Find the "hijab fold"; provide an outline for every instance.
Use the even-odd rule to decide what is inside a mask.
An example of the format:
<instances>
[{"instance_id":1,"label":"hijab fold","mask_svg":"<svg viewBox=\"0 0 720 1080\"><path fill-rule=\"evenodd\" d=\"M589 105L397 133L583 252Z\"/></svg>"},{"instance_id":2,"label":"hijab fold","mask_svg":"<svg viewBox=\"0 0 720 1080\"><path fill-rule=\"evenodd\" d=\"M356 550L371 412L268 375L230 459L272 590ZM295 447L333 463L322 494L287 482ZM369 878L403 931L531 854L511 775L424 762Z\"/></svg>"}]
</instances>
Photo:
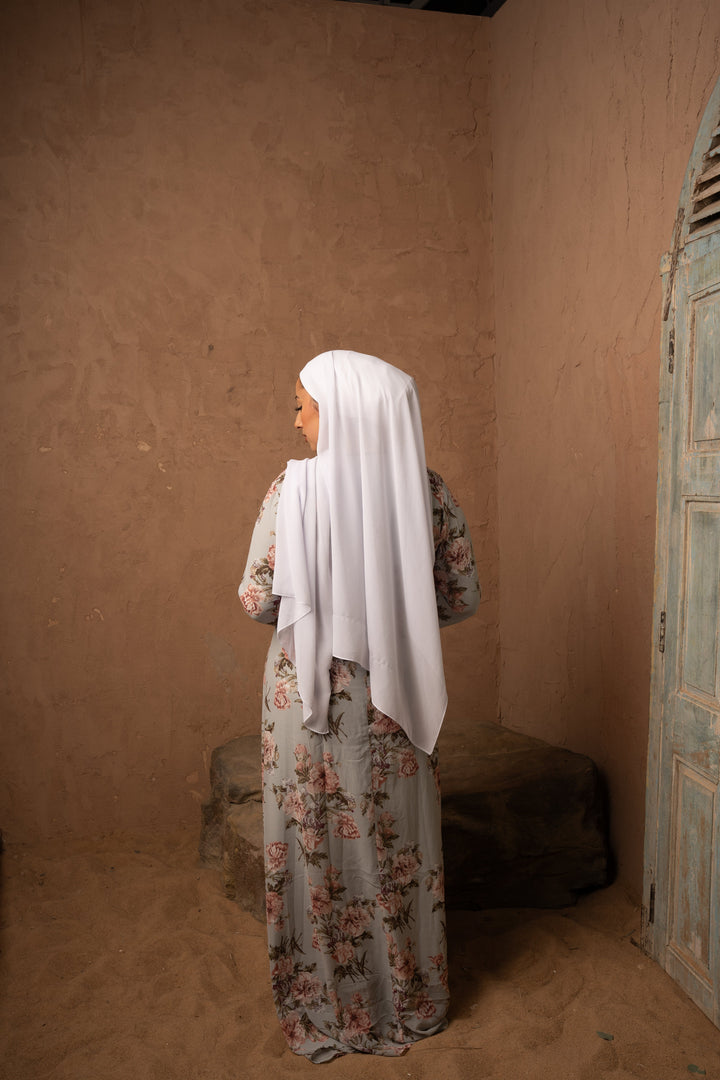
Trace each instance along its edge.
<instances>
[{"instance_id":1,"label":"hijab fold","mask_svg":"<svg viewBox=\"0 0 720 1080\"><path fill-rule=\"evenodd\" d=\"M327 734L332 657L357 662L369 671L372 703L402 727L414 745L429 753L433 750L447 705L433 576L434 552L430 495L417 390L413 378L376 357L337 350L314 357L299 374L303 386L319 404L319 434L316 458L289 461L279 500L273 592L281 597L277 626L280 643L296 666L305 726L318 733Z\"/></svg>"}]
</instances>

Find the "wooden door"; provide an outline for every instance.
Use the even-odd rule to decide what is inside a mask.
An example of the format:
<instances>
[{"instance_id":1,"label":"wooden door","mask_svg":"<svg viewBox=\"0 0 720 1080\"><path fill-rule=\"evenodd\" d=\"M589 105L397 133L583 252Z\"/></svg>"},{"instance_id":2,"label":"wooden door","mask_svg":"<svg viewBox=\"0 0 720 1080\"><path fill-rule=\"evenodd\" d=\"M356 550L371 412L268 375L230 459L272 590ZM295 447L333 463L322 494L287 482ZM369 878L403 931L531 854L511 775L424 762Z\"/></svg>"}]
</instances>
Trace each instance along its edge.
<instances>
[{"instance_id":1,"label":"wooden door","mask_svg":"<svg viewBox=\"0 0 720 1080\"><path fill-rule=\"evenodd\" d=\"M655 593L655 632L647 797L643 941L646 949L720 1027L720 372L720 80L705 113L683 188L671 253L663 259L663 328L660 406L660 448Z\"/></svg>"}]
</instances>

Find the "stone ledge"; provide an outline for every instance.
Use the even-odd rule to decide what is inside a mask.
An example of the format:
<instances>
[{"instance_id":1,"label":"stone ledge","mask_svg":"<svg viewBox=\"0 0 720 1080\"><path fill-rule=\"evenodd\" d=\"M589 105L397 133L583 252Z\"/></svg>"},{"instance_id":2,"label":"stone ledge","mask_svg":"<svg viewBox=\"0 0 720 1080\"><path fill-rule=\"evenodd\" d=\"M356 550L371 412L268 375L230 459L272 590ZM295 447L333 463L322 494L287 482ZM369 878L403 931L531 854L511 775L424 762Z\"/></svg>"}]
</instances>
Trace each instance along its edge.
<instances>
[{"instance_id":1,"label":"stone ledge","mask_svg":"<svg viewBox=\"0 0 720 1080\"><path fill-rule=\"evenodd\" d=\"M579 894L610 883L605 800L597 768L589 758L490 723L479 724L471 742L456 740L441 745L442 822L448 908L470 909L501 907L561 907L574 903ZM213 751L210 770L211 797L202 807L201 858L221 871L226 893L244 909L264 921L264 879L259 737L237 737Z\"/></svg>"}]
</instances>

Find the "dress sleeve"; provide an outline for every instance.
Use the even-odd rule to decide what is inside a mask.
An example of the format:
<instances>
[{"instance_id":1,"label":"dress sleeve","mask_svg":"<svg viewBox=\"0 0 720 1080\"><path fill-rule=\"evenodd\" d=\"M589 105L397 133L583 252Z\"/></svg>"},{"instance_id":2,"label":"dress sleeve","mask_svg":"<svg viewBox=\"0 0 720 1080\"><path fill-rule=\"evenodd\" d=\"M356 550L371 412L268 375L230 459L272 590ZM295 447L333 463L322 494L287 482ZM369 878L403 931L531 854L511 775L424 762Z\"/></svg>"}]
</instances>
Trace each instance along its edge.
<instances>
[{"instance_id":1,"label":"dress sleeve","mask_svg":"<svg viewBox=\"0 0 720 1080\"><path fill-rule=\"evenodd\" d=\"M284 477L284 472L273 482L264 499L254 528L244 574L238 590L240 600L247 614L257 621L268 624L277 624L280 597L273 595L273 574L275 562L275 536L278 504L280 491Z\"/></svg>"},{"instance_id":2,"label":"dress sleeve","mask_svg":"<svg viewBox=\"0 0 720 1080\"><path fill-rule=\"evenodd\" d=\"M467 524L462 511L439 475L428 469L432 497L435 550L434 574L438 615L441 627L460 622L477 612L480 598L480 589L474 554Z\"/></svg>"}]
</instances>

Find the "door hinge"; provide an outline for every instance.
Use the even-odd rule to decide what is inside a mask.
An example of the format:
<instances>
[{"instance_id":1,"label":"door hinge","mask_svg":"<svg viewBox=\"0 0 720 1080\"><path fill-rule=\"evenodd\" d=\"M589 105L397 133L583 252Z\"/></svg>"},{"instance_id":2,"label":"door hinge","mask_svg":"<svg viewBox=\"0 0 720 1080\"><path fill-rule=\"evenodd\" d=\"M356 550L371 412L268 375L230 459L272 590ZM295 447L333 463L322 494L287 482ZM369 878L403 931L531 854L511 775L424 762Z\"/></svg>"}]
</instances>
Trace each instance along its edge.
<instances>
[{"instance_id":1,"label":"door hinge","mask_svg":"<svg viewBox=\"0 0 720 1080\"><path fill-rule=\"evenodd\" d=\"M675 329L673 325L669 334L668 357L668 371L671 375L674 371L675 337Z\"/></svg>"},{"instance_id":2,"label":"door hinge","mask_svg":"<svg viewBox=\"0 0 720 1080\"><path fill-rule=\"evenodd\" d=\"M654 881L650 886L648 913L648 924L650 925L654 923L655 909L655 891L656 887Z\"/></svg>"},{"instance_id":3,"label":"door hinge","mask_svg":"<svg viewBox=\"0 0 720 1080\"><path fill-rule=\"evenodd\" d=\"M660 614L660 622L659 631L658 648L661 653L664 653L665 649L666 627L666 612L662 611Z\"/></svg>"}]
</instances>

